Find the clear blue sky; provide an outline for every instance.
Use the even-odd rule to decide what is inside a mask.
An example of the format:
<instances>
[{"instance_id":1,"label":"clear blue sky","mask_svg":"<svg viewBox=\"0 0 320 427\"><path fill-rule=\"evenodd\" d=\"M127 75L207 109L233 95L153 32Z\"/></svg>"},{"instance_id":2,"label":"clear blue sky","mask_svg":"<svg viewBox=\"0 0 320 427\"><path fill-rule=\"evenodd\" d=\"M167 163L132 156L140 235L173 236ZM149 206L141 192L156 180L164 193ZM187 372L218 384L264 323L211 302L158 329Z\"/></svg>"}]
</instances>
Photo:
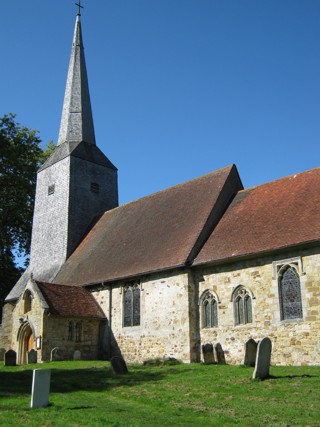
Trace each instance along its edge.
<instances>
[{"instance_id":1,"label":"clear blue sky","mask_svg":"<svg viewBox=\"0 0 320 427\"><path fill-rule=\"evenodd\" d=\"M249 187L319 166L320 112L320 0L83 0L82 25L97 143L102 150L119 169L120 202L124 203L235 163L239 170L244 186ZM9 0L0 2L1 67L0 115L13 111L21 124L38 130L43 142L57 141L62 105L76 12L75 0Z\"/></svg>"}]
</instances>

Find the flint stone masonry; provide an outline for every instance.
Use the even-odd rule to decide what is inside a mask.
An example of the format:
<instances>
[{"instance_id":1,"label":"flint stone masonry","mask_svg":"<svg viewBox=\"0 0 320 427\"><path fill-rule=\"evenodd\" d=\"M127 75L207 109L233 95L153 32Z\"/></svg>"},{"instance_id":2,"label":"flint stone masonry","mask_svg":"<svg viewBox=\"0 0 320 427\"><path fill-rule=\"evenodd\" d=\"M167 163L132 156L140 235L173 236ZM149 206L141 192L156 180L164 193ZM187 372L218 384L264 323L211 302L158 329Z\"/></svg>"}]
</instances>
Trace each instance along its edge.
<instances>
[{"instance_id":1,"label":"flint stone masonry","mask_svg":"<svg viewBox=\"0 0 320 427\"><path fill-rule=\"evenodd\" d=\"M27 352L27 362L28 364L32 364L37 363L37 351L33 349L31 349L31 350Z\"/></svg>"},{"instance_id":2,"label":"flint stone masonry","mask_svg":"<svg viewBox=\"0 0 320 427\"><path fill-rule=\"evenodd\" d=\"M250 367L254 367L255 365L257 350L258 343L254 340L251 337L245 344L245 350L244 365Z\"/></svg>"},{"instance_id":3,"label":"flint stone masonry","mask_svg":"<svg viewBox=\"0 0 320 427\"><path fill-rule=\"evenodd\" d=\"M33 371L33 378L32 383L31 400L30 407L33 409L43 407L47 407L49 404L50 380L51 376L51 371L49 370L37 369Z\"/></svg>"},{"instance_id":4,"label":"flint stone masonry","mask_svg":"<svg viewBox=\"0 0 320 427\"><path fill-rule=\"evenodd\" d=\"M115 285L112 290L112 330L116 344L120 348L123 358L129 363L141 363L142 361L158 357L162 358L173 357L189 363L193 356L190 352L190 344L191 340L189 326L189 289L190 285L188 274L175 270L169 275L165 273L157 273L140 279L141 291L140 297L141 313L141 325L132 327L123 327L123 294L121 285ZM94 296L109 319L109 289L93 291Z\"/></svg>"},{"instance_id":5,"label":"flint stone masonry","mask_svg":"<svg viewBox=\"0 0 320 427\"><path fill-rule=\"evenodd\" d=\"M271 341L267 336L260 341L259 342L257 350L257 354L256 358L255 369L253 375L253 379L265 379L269 377L269 372L272 346Z\"/></svg>"},{"instance_id":6,"label":"flint stone masonry","mask_svg":"<svg viewBox=\"0 0 320 427\"><path fill-rule=\"evenodd\" d=\"M202 349L204 364L214 364L215 362L213 349L213 345L211 343L207 343L207 344L202 345Z\"/></svg>"},{"instance_id":7,"label":"flint stone masonry","mask_svg":"<svg viewBox=\"0 0 320 427\"><path fill-rule=\"evenodd\" d=\"M6 366L16 366L16 362L17 356L16 352L14 350L10 350L5 353L4 364Z\"/></svg>"}]
</instances>

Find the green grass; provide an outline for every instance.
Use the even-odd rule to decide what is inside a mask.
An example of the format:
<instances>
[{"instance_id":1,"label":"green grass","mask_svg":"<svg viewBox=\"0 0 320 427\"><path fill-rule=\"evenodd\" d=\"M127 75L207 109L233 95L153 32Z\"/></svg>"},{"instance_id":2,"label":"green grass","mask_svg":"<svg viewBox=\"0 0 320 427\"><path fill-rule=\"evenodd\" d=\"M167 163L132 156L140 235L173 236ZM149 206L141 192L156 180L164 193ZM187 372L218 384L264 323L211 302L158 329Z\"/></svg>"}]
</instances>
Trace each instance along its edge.
<instances>
[{"instance_id":1,"label":"green grass","mask_svg":"<svg viewBox=\"0 0 320 427\"><path fill-rule=\"evenodd\" d=\"M255 381L251 379L253 369L236 366L228 366L193 364L146 366L139 365L129 366L129 374L117 376L113 373L108 362L96 361L75 361L73 362L54 362L36 365L9 367L0 366L0 425L11 426L150 426L255 426L320 426L320 367L272 367L270 372L273 377L264 381ZM52 369L51 377L50 408L29 409L32 371L37 368Z\"/></svg>"}]
</instances>

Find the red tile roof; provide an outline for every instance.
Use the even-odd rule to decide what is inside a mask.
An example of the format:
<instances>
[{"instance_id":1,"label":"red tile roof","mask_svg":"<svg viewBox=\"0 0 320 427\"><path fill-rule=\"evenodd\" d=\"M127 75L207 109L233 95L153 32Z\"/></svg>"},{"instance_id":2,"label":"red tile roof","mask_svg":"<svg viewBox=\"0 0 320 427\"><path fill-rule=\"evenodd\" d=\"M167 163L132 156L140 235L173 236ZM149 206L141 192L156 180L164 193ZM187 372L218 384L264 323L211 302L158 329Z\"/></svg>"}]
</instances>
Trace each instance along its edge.
<instances>
[{"instance_id":1,"label":"red tile roof","mask_svg":"<svg viewBox=\"0 0 320 427\"><path fill-rule=\"evenodd\" d=\"M195 260L194 265L211 262L215 262L277 249L291 247L299 244L320 240L320 168L295 175L239 192Z\"/></svg>"},{"instance_id":2,"label":"red tile roof","mask_svg":"<svg viewBox=\"0 0 320 427\"><path fill-rule=\"evenodd\" d=\"M191 262L230 202L238 190L243 188L235 165L228 167L127 204L106 212L94 226L65 264L55 278L55 282L73 285L83 285L126 278L142 274L184 265Z\"/></svg>"},{"instance_id":3,"label":"red tile roof","mask_svg":"<svg viewBox=\"0 0 320 427\"><path fill-rule=\"evenodd\" d=\"M98 304L90 292L85 289L80 287L59 285L51 283L47 283L36 281L39 288L49 307L50 312L55 315L66 317L95 318L104 318L106 317Z\"/></svg>"}]
</instances>

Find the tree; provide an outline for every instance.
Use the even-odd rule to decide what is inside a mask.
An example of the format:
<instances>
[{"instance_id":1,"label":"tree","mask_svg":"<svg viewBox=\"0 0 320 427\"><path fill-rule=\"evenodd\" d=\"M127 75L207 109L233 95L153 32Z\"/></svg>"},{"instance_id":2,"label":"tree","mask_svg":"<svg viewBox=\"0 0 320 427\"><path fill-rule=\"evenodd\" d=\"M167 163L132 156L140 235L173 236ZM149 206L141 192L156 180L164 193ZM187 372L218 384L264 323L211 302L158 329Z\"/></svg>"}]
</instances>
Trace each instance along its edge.
<instances>
[{"instance_id":1,"label":"tree","mask_svg":"<svg viewBox=\"0 0 320 427\"><path fill-rule=\"evenodd\" d=\"M32 221L36 180L36 172L41 165L55 148L51 140L46 149L42 150L40 146L41 141L36 131L22 126L16 122L14 114L8 114L0 118L0 306L21 273L21 269L15 266L13 251L15 250L26 255L27 261L30 250Z\"/></svg>"}]
</instances>

